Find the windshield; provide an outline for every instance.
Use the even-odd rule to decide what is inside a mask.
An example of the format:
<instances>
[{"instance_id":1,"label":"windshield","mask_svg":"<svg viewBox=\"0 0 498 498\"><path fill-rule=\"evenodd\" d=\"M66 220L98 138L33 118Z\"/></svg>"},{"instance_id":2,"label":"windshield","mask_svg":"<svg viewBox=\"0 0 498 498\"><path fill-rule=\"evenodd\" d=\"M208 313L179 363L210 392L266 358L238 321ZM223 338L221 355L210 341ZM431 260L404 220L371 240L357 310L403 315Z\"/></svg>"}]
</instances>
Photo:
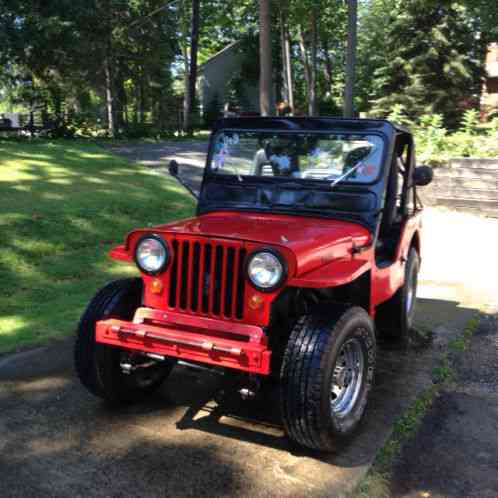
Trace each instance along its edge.
<instances>
[{"instance_id":1,"label":"windshield","mask_svg":"<svg viewBox=\"0 0 498 498\"><path fill-rule=\"evenodd\" d=\"M211 174L222 175L236 175L242 182L244 177L277 177L285 179L307 179L328 181L333 185L340 182L369 183L376 180L380 171L383 152L383 139L377 135L302 133L231 131L221 131L215 135L211 160L209 166Z\"/></svg>"}]
</instances>

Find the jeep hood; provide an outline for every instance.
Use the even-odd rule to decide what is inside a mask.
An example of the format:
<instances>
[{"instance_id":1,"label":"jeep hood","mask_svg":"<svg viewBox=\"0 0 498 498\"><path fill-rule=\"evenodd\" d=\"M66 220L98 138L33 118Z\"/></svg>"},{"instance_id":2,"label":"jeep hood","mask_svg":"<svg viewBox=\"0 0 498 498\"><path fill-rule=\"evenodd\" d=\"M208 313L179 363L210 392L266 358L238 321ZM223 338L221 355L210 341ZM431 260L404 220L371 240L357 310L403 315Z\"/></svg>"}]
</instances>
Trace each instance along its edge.
<instances>
[{"instance_id":1,"label":"jeep hood","mask_svg":"<svg viewBox=\"0 0 498 498\"><path fill-rule=\"evenodd\" d=\"M297 269L296 274L301 275L318 267L337 259L352 258L351 250L353 246L362 246L367 244L371 237L369 231L360 225L353 223L339 220L315 218L300 216L238 212L215 212L184 220L147 229L160 233L174 233L213 238L234 239L276 247L284 247L292 251L296 257Z\"/></svg>"}]
</instances>

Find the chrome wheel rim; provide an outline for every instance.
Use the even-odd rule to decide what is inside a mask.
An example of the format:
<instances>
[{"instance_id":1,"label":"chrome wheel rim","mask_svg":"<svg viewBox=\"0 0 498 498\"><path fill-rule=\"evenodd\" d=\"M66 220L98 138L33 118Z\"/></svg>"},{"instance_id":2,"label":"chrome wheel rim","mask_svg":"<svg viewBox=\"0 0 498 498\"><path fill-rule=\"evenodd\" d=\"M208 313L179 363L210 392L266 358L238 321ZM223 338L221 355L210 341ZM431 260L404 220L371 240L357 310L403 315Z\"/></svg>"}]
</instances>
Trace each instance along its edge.
<instances>
[{"instance_id":1,"label":"chrome wheel rim","mask_svg":"<svg viewBox=\"0 0 498 498\"><path fill-rule=\"evenodd\" d=\"M353 409L358 399L363 381L364 375L365 362L363 349L360 342L357 338L351 338L343 344L338 354L334 368L330 393L330 402L332 414L340 418L348 415Z\"/></svg>"},{"instance_id":2,"label":"chrome wheel rim","mask_svg":"<svg viewBox=\"0 0 498 498\"><path fill-rule=\"evenodd\" d=\"M410 316L413 310L416 296L416 288L417 282L416 277L412 273L407 284L408 284L406 303L406 312L407 316Z\"/></svg>"}]
</instances>

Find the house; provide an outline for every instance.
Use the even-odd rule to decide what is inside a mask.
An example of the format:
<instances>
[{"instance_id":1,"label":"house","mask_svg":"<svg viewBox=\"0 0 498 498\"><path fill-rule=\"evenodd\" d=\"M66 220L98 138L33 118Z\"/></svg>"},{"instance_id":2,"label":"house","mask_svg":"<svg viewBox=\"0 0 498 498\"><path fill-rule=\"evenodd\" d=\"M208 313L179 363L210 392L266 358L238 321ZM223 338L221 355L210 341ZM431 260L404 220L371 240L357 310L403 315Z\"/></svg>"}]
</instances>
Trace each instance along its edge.
<instances>
[{"instance_id":1,"label":"house","mask_svg":"<svg viewBox=\"0 0 498 498\"><path fill-rule=\"evenodd\" d=\"M489 45L485 65L486 73L481 100L481 110L484 115L488 115L493 112L498 110L498 43L494 42Z\"/></svg>"},{"instance_id":2,"label":"house","mask_svg":"<svg viewBox=\"0 0 498 498\"><path fill-rule=\"evenodd\" d=\"M239 112L248 113L259 113L259 100L258 81L244 76L244 65L251 64L258 64L258 61L248 61L248 56L245 52L241 41L235 41L212 56L199 67L198 87L198 100L201 114L204 118L209 114L221 114L228 104Z\"/></svg>"}]
</instances>

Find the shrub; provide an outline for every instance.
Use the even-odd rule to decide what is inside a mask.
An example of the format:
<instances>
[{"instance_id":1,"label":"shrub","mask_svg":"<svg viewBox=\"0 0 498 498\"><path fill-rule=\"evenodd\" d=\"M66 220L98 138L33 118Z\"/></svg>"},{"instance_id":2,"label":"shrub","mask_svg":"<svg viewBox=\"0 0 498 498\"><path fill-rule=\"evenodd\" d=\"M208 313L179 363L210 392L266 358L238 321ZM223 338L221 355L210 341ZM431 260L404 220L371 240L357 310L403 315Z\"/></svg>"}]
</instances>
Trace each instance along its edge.
<instances>
[{"instance_id":1,"label":"shrub","mask_svg":"<svg viewBox=\"0 0 498 498\"><path fill-rule=\"evenodd\" d=\"M402 104L394 104L392 109L387 118L390 121L395 124L409 127L413 126L413 122L407 117L405 106Z\"/></svg>"},{"instance_id":2,"label":"shrub","mask_svg":"<svg viewBox=\"0 0 498 498\"><path fill-rule=\"evenodd\" d=\"M420 162L435 165L445 162L449 159L450 153L447 149L447 137L448 133L446 129L443 125L443 116L439 114L428 114L422 116L418 125L415 129L415 135L419 158Z\"/></svg>"},{"instance_id":3,"label":"shrub","mask_svg":"<svg viewBox=\"0 0 498 498\"><path fill-rule=\"evenodd\" d=\"M445 163L450 159L456 157L468 157L485 158L498 157L498 118L494 119L484 130L479 122L479 114L477 110L467 110L464 114L459 129L451 135L443 125L442 115L425 115L421 117L414 129L416 139L418 160L423 163L435 166Z\"/></svg>"}]
</instances>

